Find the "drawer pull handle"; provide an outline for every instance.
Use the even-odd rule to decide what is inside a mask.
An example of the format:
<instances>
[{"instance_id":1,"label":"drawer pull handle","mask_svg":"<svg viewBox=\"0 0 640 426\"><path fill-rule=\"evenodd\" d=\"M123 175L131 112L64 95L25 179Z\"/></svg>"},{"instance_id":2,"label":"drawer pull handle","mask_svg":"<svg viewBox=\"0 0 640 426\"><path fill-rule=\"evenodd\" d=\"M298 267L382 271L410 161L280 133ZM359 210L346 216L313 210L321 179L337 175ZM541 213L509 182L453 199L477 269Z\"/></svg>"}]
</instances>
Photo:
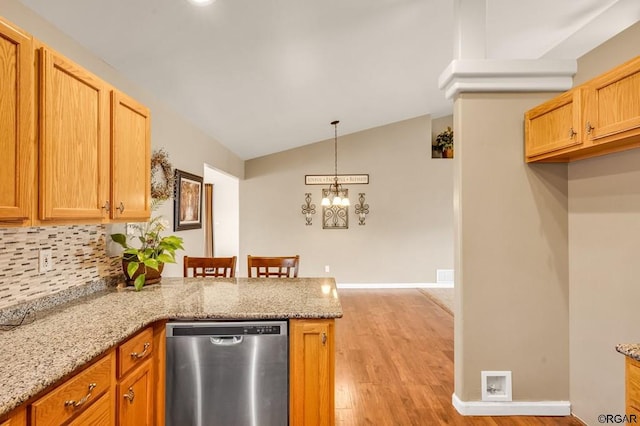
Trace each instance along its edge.
<instances>
[{"instance_id":1,"label":"drawer pull handle","mask_svg":"<svg viewBox=\"0 0 640 426\"><path fill-rule=\"evenodd\" d=\"M324 345L325 347L327 340L327 334L324 332L323 331L321 339L323 347Z\"/></svg>"},{"instance_id":2,"label":"drawer pull handle","mask_svg":"<svg viewBox=\"0 0 640 426\"><path fill-rule=\"evenodd\" d=\"M90 383L88 388L88 392L86 396L79 400L78 401L70 400L65 401L64 405L67 407L72 406L73 408L77 408L81 406L87 402L92 395L92 391L97 387L97 383Z\"/></svg>"},{"instance_id":3,"label":"drawer pull handle","mask_svg":"<svg viewBox=\"0 0 640 426\"><path fill-rule=\"evenodd\" d=\"M139 353L135 352L133 352L130 354L131 358L135 359L139 359L145 357L150 346L150 342L146 342L144 343L143 352Z\"/></svg>"},{"instance_id":4,"label":"drawer pull handle","mask_svg":"<svg viewBox=\"0 0 640 426\"><path fill-rule=\"evenodd\" d=\"M135 393L134 392L133 387L129 387L128 392L122 396L130 402L128 403L133 403L135 397Z\"/></svg>"}]
</instances>

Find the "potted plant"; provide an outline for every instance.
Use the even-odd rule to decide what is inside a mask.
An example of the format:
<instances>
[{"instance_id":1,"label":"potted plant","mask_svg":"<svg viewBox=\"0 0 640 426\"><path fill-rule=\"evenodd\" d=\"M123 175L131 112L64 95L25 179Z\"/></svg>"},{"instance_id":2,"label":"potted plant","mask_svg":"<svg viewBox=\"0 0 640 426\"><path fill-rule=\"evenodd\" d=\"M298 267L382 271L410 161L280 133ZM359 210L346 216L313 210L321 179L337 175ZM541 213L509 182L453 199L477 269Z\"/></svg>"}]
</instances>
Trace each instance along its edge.
<instances>
[{"instance_id":1,"label":"potted plant","mask_svg":"<svg viewBox=\"0 0 640 426\"><path fill-rule=\"evenodd\" d=\"M175 252L180 249L184 249L182 237L170 236L161 237L160 232L168 228L168 222L160 216L155 216L145 223L129 225L137 231L130 237L139 239L139 247L132 246L127 240L128 236L122 233L111 234L112 240L125 248L122 256L123 270L128 283L132 283L138 292L146 284L159 283L162 270L165 263L175 263Z\"/></svg>"},{"instance_id":2,"label":"potted plant","mask_svg":"<svg viewBox=\"0 0 640 426\"><path fill-rule=\"evenodd\" d=\"M444 158L453 158L453 132L451 127L446 127L448 128L437 135L435 141L435 145L439 148L442 153Z\"/></svg>"}]
</instances>

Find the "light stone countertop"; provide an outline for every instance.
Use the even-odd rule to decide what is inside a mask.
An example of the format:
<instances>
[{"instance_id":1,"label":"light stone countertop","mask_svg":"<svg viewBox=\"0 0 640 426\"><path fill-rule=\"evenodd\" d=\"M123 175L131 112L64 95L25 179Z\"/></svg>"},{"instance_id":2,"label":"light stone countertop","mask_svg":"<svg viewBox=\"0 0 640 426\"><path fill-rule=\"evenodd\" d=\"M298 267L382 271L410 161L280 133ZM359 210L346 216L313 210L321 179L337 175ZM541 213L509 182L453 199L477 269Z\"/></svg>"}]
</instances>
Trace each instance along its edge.
<instances>
[{"instance_id":1,"label":"light stone countertop","mask_svg":"<svg viewBox=\"0 0 640 426\"><path fill-rule=\"evenodd\" d=\"M161 284L146 287L140 292L133 291L132 287L104 290L58 306L45 312L37 313L34 321L9 331L0 331L0 416L7 413L151 323L167 319L278 319L301 318L338 318L343 316L334 278L303 278L287 279L263 278L164 278Z\"/></svg>"},{"instance_id":2,"label":"light stone countertop","mask_svg":"<svg viewBox=\"0 0 640 426\"><path fill-rule=\"evenodd\" d=\"M619 344L615 347L618 352L635 360L640 361L640 344Z\"/></svg>"}]
</instances>

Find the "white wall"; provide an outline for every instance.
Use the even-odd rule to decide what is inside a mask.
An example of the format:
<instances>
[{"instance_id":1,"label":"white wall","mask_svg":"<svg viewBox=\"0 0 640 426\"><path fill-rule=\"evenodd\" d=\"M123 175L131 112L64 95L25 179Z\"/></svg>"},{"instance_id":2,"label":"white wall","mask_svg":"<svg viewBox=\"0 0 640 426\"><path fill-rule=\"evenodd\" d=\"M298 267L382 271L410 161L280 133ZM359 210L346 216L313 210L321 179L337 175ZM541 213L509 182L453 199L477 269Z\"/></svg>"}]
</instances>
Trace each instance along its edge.
<instances>
[{"instance_id":1,"label":"white wall","mask_svg":"<svg viewBox=\"0 0 640 426\"><path fill-rule=\"evenodd\" d=\"M624 356L615 351L615 345L621 343L639 343L638 311L640 266L638 255L640 251L640 149L570 163L568 167L569 195L570 313L570 394L573 412L589 425L598 425L597 416L603 413L624 414ZM581 83L615 67L640 54L640 24L637 24L580 58L575 83Z\"/></svg>"},{"instance_id":2,"label":"white wall","mask_svg":"<svg viewBox=\"0 0 640 426\"><path fill-rule=\"evenodd\" d=\"M204 173L204 182L213 184L213 209L214 231L214 256L222 257L239 256L239 180L235 177L219 171L205 164Z\"/></svg>"},{"instance_id":3,"label":"white wall","mask_svg":"<svg viewBox=\"0 0 640 426\"><path fill-rule=\"evenodd\" d=\"M369 185L348 185L352 205L356 202L359 192L364 192L371 211L364 226L360 226L350 206L349 230L322 229L321 186L304 184L305 174L332 174L334 167L333 129L327 119L327 134L331 139L284 152L247 161L245 168L245 180L241 181L241 204L240 274L246 276L246 255L301 255L300 276L334 276L339 283L434 283L436 268L453 269L452 160L431 158L431 120L428 115L348 135L339 135L338 157L338 174L369 174ZM301 209L306 191L311 193L316 209L312 226L306 226ZM325 264L330 266L330 273L325 273Z\"/></svg>"}]
</instances>

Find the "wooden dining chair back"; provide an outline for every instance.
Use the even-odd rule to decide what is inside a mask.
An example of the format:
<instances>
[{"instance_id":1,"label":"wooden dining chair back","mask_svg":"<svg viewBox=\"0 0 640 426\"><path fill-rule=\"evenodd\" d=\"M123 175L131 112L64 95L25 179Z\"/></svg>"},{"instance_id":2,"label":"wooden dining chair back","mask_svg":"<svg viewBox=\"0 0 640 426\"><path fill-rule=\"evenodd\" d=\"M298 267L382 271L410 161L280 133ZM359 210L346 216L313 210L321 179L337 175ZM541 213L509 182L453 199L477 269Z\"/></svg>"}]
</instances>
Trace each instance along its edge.
<instances>
[{"instance_id":1,"label":"wooden dining chair back","mask_svg":"<svg viewBox=\"0 0 640 426\"><path fill-rule=\"evenodd\" d=\"M234 277L235 275L236 256L230 257L194 257L184 256L183 271L183 277L190 277L189 272L191 272L193 277Z\"/></svg>"},{"instance_id":2,"label":"wooden dining chair back","mask_svg":"<svg viewBox=\"0 0 640 426\"><path fill-rule=\"evenodd\" d=\"M248 277L268 277L293 278L298 276L299 259L299 255L294 256L274 257L262 257L248 255Z\"/></svg>"}]
</instances>

